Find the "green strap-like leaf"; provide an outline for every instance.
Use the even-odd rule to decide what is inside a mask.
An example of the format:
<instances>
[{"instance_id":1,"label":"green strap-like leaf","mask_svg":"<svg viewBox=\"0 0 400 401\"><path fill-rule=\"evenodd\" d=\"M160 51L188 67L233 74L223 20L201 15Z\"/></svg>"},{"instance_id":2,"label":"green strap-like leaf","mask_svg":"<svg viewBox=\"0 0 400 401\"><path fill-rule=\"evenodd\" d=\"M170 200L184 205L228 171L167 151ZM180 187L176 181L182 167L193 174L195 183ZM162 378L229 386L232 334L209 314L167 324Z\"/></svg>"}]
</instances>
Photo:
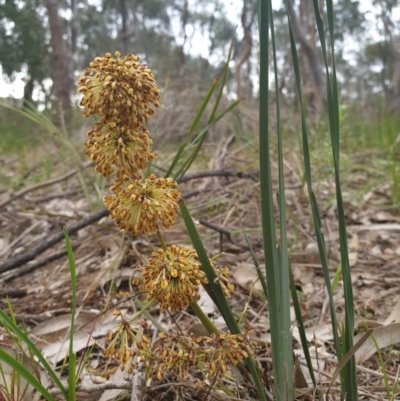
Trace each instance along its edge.
<instances>
[{"instance_id":1,"label":"green strap-like leaf","mask_svg":"<svg viewBox=\"0 0 400 401\"><path fill-rule=\"evenodd\" d=\"M31 352L36 356L41 363L44 369L60 390L63 395L65 399L68 399L68 393L59 379L56 374L42 355L41 353L29 338L4 312L5 311L0 310L0 321L5 325L18 336L18 338L26 344Z\"/></svg>"},{"instance_id":2,"label":"green strap-like leaf","mask_svg":"<svg viewBox=\"0 0 400 401\"><path fill-rule=\"evenodd\" d=\"M8 365L12 368L18 373L48 401L56 401L55 399L48 391L36 378L32 373L19 362L16 360L6 352L0 348L0 360L4 361Z\"/></svg>"}]
</instances>

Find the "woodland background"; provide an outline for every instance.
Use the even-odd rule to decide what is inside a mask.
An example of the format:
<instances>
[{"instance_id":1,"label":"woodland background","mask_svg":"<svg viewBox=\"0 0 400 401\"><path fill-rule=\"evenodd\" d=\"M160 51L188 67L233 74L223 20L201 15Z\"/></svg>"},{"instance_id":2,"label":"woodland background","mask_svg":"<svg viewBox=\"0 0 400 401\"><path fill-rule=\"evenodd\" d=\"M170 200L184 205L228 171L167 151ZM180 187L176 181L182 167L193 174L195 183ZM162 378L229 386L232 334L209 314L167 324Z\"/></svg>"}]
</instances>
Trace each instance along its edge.
<instances>
[{"instance_id":1,"label":"woodland background","mask_svg":"<svg viewBox=\"0 0 400 401\"><path fill-rule=\"evenodd\" d=\"M220 0L191 1L187 0L62 0L1 0L0 5L0 62L5 80L11 82L22 72L24 76L24 99L43 109L63 111L68 121L77 103L75 93L77 77L94 57L108 52L135 53L153 70L161 87L167 78L172 89L180 93L184 91L204 91L220 73L233 39L233 54L227 92L230 97L246 97L248 103L257 97L258 44L257 9L256 0L237 0L228 2ZM354 106L367 118L383 109L396 112L400 106L400 61L399 2L395 0L336 0L335 4L336 26L336 65L340 87L341 103ZM318 116L323 111L326 98L324 83L324 75L311 0L288 1L299 52L304 89L311 116ZM289 108L296 107L295 85L283 2L275 2L275 21L280 79L279 88L282 100ZM324 16L324 7L321 2L321 10Z\"/></svg>"}]
</instances>

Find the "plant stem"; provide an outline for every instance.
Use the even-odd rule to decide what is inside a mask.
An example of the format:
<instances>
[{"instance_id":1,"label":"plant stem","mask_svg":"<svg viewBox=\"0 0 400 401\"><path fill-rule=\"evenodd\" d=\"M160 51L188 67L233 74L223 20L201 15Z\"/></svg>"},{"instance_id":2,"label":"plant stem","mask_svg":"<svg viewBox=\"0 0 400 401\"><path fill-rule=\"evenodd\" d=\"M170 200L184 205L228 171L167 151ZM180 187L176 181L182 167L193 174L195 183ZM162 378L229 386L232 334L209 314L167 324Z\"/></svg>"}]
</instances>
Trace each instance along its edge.
<instances>
[{"instance_id":1,"label":"plant stem","mask_svg":"<svg viewBox=\"0 0 400 401\"><path fill-rule=\"evenodd\" d=\"M153 303L154 301L154 299L148 302L143 306L141 306L141 310L136 313L130 320L130 322L132 322L139 318Z\"/></svg>"},{"instance_id":2,"label":"plant stem","mask_svg":"<svg viewBox=\"0 0 400 401\"><path fill-rule=\"evenodd\" d=\"M216 333L214 334L219 334L218 330L216 328L210 320L204 313L200 306L196 302L192 302L191 304L190 302L190 306L198 317L203 325L205 327L209 334Z\"/></svg>"},{"instance_id":3,"label":"plant stem","mask_svg":"<svg viewBox=\"0 0 400 401\"><path fill-rule=\"evenodd\" d=\"M165 242L160 231L158 230L156 233L162 247L165 252L167 248L167 247Z\"/></svg>"}]
</instances>

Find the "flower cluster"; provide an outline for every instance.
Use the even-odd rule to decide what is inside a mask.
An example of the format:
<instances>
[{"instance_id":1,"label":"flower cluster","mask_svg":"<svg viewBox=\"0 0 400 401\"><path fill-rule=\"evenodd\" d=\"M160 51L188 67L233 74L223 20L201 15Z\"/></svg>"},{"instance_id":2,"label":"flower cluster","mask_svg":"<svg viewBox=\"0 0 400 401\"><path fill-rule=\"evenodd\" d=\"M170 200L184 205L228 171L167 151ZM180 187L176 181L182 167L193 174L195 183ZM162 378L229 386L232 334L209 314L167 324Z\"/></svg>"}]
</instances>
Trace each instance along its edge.
<instances>
[{"instance_id":1,"label":"flower cluster","mask_svg":"<svg viewBox=\"0 0 400 401\"><path fill-rule=\"evenodd\" d=\"M160 225L168 229L174 224L180 200L180 193L176 188L177 184L172 178L159 178L152 174L146 177L144 172L148 164L157 158L151 151L152 141L149 132L144 126L154 114L154 107L160 107L160 93L151 70L139 62L139 57L130 54L122 58L118 51L114 58L109 52L103 57L96 57L78 80L78 91L83 94L80 105L84 108L83 114L86 118L95 114L101 118L87 134L88 138L85 144L86 156L96 164L95 171L108 178L115 171L116 178L104 200L111 217L119 228L134 235L147 235L159 231ZM214 376L226 374L229 364L235 365L248 356L248 346L243 336L223 334L206 337L183 336L179 334L161 335L155 346L150 347L150 340L142 331L147 327L144 322L138 329L117 311L120 322L107 336L108 346L104 355L116 357L123 368L129 364L131 370L136 362L145 361L151 375L161 380L166 371L174 371L181 379L190 368L199 364L208 369L209 374ZM187 247L168 246L161 240L163 248L153 252L150 259L141 269L142 290L147 293L148 301L158 300L162 312L169 310L174 313L184 309L200 299L199 286L207 284L208 280L198 259L196 251ZM234 288L228 281L228 269L214 268L215 282L220 284L225 295L229 297Z\"/></svg>"},{"instance_id":2,"label":"flower cluster","mask_svg":"<svg viewBox=\"0 0 400 401\"><path fill-rule=\"evenodd\" d=\"M104 198L111 217L119 228L136 235L157 232L159 223L168 228L173 224L178 206L180 193L175 189L177 183L171 179L155 178L156 176L144 177L142 171L147 167L147 163L156 160L156 155L150 151L152 141L148 131L143 125L154 115L154 110L151 106L160 107L160 91L155 81L153 72L144 65L139 63L139 57L130 54L123 58L117 51L114 58L109 52L103 57L96 57L78 80L78 91L83 94L80 104L84 109L84 116L98 115L102 119L87 133L88 139L85 145L87 150L86 154L96 165L96 171L108 178L116 169L117 181L110 187L113 194Z\"/></svg>"},{"instance_id":3,"label":"flower cluster","mask_svg":"<svg viewBox=\"0 0 400 401\"><path fill-rule=\"evenodd\" d=\"M230 298L231 294L234 290L234 286L233 284L229 282L229 269L225 267L224 268L220 268L216 267L213 265L214 272L216 276L216 277L213 282L220 284L221 287L224 294L227 298Z\"/></svg>"},{"instance_id":4,"label":"flower cluster","mask_svg":"<svg viewBox=\"0 0 400 401\"><path fill-rule=\"evenodd\" d=\"M113 122L107 124L97 123L92 130L88 131L87 135L89 138L85 145L88 150L86 154L92 161L96 163L96 171L107 177L114 171L113 165L115 165L119 173L128 174L144 169L148 162L155 160L156 155L149 150L152 143L148 130L139 125L135 127L131 128L119 125Z\"/></svg>"},{"instance_id":5,"label":"flower cluster","mask_svg":"<svg viewBox=\"0 0 400 401\"><path fill-rule=\"evenodd\" d=\"M134 328L131 322L126 321L118 309L113 315L121 317L121 321L114 330L110 330L107 334L108 345L104 354L105 357L110 356L115 356L119 362L123 371L127 363L131 361L132 358L136 353L146 351L150 346L150 339L139 330ZM147 328L147 322L142 322L142 328Z\"/></svg>"},{"instance_id":6,"label":"flower cluster","mask_svg":"<svg viewBox=\"0 0 400 401\"><path fill-rule=\"evenodd\" d=\"M151 376L161 380L167 372L175 374L183 381L184 376L190 369L198 366L207 373L210 378L220 377L226 375L230 365L237 365L252 354L254 350L254 344L248 341L245 335L220 334L207 337L202 336L196 337L192 334L188 336L177 333L173 333L169 335L162 333L153 347L149 348L143 348L135 353L139 356L139 360L145 360Z\"/></svg>"},{"instance_id":7,"label":"flower cluster","mask_svg":"<svg viewBox=\"0 0 400 401\"><path fill-rule=\"evenodd\" d=\"M83 97L80 103L84 108L84 116L96 115L108 117L107 119L117 119L125 121L130 121L134 125L146 123L154 114L154 110L148 105L151 103L156 107L160 107L160 91L155 81L153 73L144 65L138 63L139 57L132 55L128 55L121 59L121 54L116 51L114 59L109 52L103 57L97 57L90 63L90 67L84 70L85 76L79 78L78 85L78 92L83 93Z\"/></svg>"},{"instance_id":8,"label":"flower cluster","mask_svg":"<svg viewBox=\"0 0 400 401\"><path fill-rule=\"evenodd\" d=\"M139 175L133 174L127 175L123 174L110 188L114 195L106 196L105 203L109 211L111 217L119 228L136 235L140 233L145 235L157 231L159 221L166 228L170 228L174 221L176 216L180 193L175 189L176 185L175 181L171 179L157 178L152 174L146 179L142 179Z\"/></svg>"},{"instance_id":9,"label":"flower cluster","mask_svg":"<svg viewBox=\"0 0 400 401\"><path fill-rule=\"evenodd\" d=\"M152 253L152 257L144 267L143 272L143 280L142 289L148 293L148 300L157 299L160 303L161 312L170 308L172 313L187 308L191 302L195 302L199 300L199 285L208 283L206 276L197 259L197 254L194 250L187 247L180 248L176 246L171 246L165 250L161 249Z\"/></svg>"}]
</instances>

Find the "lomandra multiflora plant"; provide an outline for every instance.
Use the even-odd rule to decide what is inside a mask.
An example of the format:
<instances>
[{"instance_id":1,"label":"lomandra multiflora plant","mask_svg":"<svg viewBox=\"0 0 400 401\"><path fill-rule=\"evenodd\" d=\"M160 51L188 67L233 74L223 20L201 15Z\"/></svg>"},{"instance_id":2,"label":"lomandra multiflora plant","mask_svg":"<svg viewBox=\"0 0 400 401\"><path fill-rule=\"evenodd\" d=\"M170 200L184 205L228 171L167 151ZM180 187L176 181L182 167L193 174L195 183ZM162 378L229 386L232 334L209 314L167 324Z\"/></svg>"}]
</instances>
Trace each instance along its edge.
<instances>
[{"instance_id":1,"label":"lomandra multiflora plant","mask_svg":"<svg viewBox=\"0 0 400 401\"><path fill-rule=\"evenodd\" d=\"M140 64L138 56L128 55L123 58L117 51L114 58L109 52L103 57L96 57L80 78L78 91L84 95L80 103L84 108L84 116L98 115L100 119L87 134L86 154L96 165L96 171L106 177L115 172L116 179L110 188L111 194L105 197L105 204L118 228L134 235L157 233L161 248L153 253L134 281L147 295L148 304L128 322L118 310L114 313L121 319L117 327L107 334L108 346L104 355L117 357L122 367L130 372L140 364L144 365L150 377L162 380L165 373L175 373L182 381L189 369L196 367L203 370L212 381L227 374L231 365L236 365L251 355L254 350L244 334L223 334L218 332L201 310L197 303L200 297L199 287L209 282L194 249L173 245L167 246L160 231L161 226L168 230L175 222L181 194L176 188L177 184L173 179L157 177L153 174L146 177L144 173L147 164L155 160L157 156L150 151L152 142L149 131L144 126L155 113L153 107L160 108L160 91L154 79L154 75L146 65ZM148 327L146 322L138 322L141 314L152 302L158 302L161 311L176 313L191 306L208 330L211 335L197 337L192 334L185 335L180 333L160 334L158 340L152 344L144 332ZM217 268L213 264L215 283L219 283L225 296L229 297L234 288L228 281L228 268Z\"/></svg>"}]
</instances>

